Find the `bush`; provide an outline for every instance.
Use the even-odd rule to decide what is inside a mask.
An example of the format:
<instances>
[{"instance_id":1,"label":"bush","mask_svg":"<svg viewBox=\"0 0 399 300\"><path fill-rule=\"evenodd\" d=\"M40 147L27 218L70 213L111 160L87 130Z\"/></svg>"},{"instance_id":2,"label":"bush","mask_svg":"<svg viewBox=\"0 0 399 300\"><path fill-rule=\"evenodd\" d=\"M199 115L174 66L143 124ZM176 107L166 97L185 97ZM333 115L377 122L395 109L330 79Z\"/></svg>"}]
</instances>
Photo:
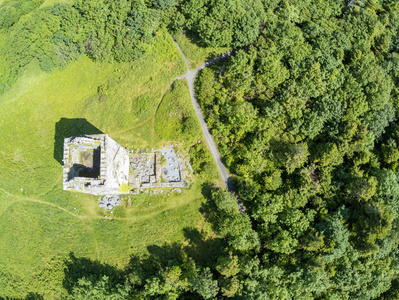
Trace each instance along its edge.
<instances>
[{"instance_id":1,"label":"bush","mask_svg":"<svg viewBox=\"0 0 399 300\"><path fill-rule=\"evenodd\" d=\"M165 10L177 5L177 1L175 0L152 0L152 4L155 8L163 10Z\"/></svg>"}]
</instances>

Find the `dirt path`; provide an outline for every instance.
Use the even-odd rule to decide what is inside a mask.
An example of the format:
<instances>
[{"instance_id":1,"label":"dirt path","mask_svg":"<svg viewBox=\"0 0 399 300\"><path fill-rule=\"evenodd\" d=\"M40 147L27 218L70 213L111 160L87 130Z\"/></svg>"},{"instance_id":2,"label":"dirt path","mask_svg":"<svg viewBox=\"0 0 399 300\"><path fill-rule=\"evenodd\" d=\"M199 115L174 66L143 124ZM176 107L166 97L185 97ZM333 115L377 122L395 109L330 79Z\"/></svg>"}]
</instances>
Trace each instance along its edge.
<instances>
[{"instance_id":1,"label":"dirt path","mask_svg":"<svg viewBox=\"0 0 399 300\"><path fill-rule=\"evenodd\" d=\"M188 204L184 202L180 203L173 203L169 205L158 211L147 213L143 215L135 215L127 217L115 217L109 214L108 217L96 215L79 215L72 212L65 208L50 202L43 201L36 198L22 195L15 195L10 193L4 189L0 188L0 193L3 193L13 199L8 206L6 206L4 210L0 213L0 218L7 210L7 209L16 203L21 202L31 202L49 206L62 211L74 217L79 219L92 220L100 219L105 220L120 220L131 221L135 222L140 221L151 218L164 212L165 211L179 207Z\"/></svg>"},{"instance_id":2,"label":"dirt path","mask_svg":"<svg viewBox=\"0 0 399 300\"><path fill-rule=\"evenodd\" d=\"M199 105L197 100L195 96L195 92L194 83L195 77L199 71L208 66L222 59L229 57L234 54L234 50L224 53L218 56L207 61L196 69L194 70L190 70L188 60L175 40L172 38L173 41L184 59L186 63L187 72L183 75L175 79L187 79L191 98L193 106L201 126L202 131L209 149L216 164L224 186L227 190L231 192L235 192L233 184L229 174L226 168L223 163L221 156L217 148L215 141L210 133ZM238 205L240 211L245 211L245 208L240 200L237 198Z\"/></svg>"},{"instance_id":3,"label":"dirt path","mask_svg":"<svg viewBox=\"0 0 399 300\"><path fill-rule=\"evenodd\" d=\"M5 190L0 188L0 191L7 195L7 196L12 197L14 201L11 204L11 205L17 202L23 202L23 201L39 203L45 205L52 206L50 207L56 208L63 211L68 214L78 218L90 218L90 216L83 216L77 215L62 207L52 203L43 201L30 197L19 195L14 195L10 193Z\"/></svg>"},{"instance_id":4,"label":"dirt path","mask_svg":"<svg viewBox=\"0 0 399 300\"><path fill-rule=\"evenodd\" d=\"M180 48L176 41L173 40L176 46L180 52L184 59L186 63L187 72L183 75L175 79L187 79L189 87L190 94L193 106L200 123L206 142L214 160L215 160L216 164L224 185L230 192L234 190L227 170L222 161L222 159L212 136L209 131L208 127L204 119L204 117L195 96L194 81L195 77L200 70L210 65L215 62L230 56L234 53L232 51L222 54L212 59L207 61L196 69L194 70L190 70L188 61L186 57Z\"/></svg>"}]
</instances>

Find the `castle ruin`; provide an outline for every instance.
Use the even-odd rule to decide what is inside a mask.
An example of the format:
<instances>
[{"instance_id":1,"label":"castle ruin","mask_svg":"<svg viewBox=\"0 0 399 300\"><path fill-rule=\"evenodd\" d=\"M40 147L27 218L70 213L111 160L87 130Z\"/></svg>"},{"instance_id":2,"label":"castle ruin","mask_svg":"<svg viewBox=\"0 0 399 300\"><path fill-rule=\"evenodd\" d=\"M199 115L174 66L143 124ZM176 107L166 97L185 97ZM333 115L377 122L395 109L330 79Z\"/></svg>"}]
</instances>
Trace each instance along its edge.
<instances>
[{"instance_id":1,"label":"castle ruin","mask_svg":"<svg viewBox=\"0 0 399 300\"><path fill-rule=\"evenodd\" d=\"M131 153L125 148L120 145L106 134L95 134L66 138L64 140L63 169L63 186L64 190L70 190L97 195L112 195L127 194L133 189L165 187L185 187L185 180L184 163L181 156L178 158L173 149L164 149L156 150L151 153Z\"/></svg>"}]
</instances>

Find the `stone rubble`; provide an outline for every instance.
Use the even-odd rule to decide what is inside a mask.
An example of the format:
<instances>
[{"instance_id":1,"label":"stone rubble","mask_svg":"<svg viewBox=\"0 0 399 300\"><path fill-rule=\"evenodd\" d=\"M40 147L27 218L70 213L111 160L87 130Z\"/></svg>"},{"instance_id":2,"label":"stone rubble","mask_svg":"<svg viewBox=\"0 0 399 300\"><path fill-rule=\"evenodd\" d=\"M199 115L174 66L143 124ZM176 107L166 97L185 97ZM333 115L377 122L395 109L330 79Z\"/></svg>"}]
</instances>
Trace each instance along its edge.
<instances>
[{"instance_id":1,"label":"stone rubble","mask_svg":"<svg viewBox=\"0 0 399 300\"><path fill-rule=\"evenodd\" d=\"M102 197L101 197L99 201L99 206L100 208L111 209L117 206L121 205L120 197L119 196L111 195L107 195Z\"/></svg>"}]
</instances>

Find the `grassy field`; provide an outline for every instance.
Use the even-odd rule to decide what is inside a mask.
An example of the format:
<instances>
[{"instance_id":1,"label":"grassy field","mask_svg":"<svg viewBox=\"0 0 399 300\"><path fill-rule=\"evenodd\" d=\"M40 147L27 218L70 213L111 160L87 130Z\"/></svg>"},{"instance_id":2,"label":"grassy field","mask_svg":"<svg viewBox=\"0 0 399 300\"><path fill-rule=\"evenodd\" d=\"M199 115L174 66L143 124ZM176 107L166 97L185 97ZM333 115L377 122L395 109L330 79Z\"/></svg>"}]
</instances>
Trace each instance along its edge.
<instances>
[{"instance_id":1,"label":"grassy field","mask_svg":"<svg viewBox=\"0 0 399 300\"><path fill-rule=\"evenodd\" d=\"M187 81L177 80L165 94L157 110L155 118L155 125L156 133L162 138L168 140L185 141L192 144L196 143L201 138L202 134L200 126L198 122L197 117L193 109L188 86Z\"/></svg>"},{"instance_id":2,"label":"grassy field","mask_svg":"<svg viewBox=\"0 0 399 300\"><path fill-rule=\"evenodd\" d=\"M200 47L196 42L196 36L188 34L177 34L173 35L173 37L179 45L181 49L189 61L189 65L190 69L195 69L207 60L227 51L231 50L230 48L220 47L216 48L210 47Z\"/></svg>"},{"instance_id":3,"label":"grassy field","mask_svg":"<svg viewBox=\"0 0 399 300\"><path fill-rule=\"evenodd\" d=\"M60 2L73 3L73 0L45 0L43 4L40 6L41 8L51 6L55 3Z\"/></svg>"},{"instance_id":4,"label":"grassy field","mask_svg":"<svg viewBox=\"0 0 399 300\"><path fill-rule=\"evenodd\" d=\"M36 63L32 63L11 90L0 96L0 212L0 297L23 297L29 292L44 294L46 299L58 299L67 293L62 287L64 261L69 253L122 268L129 262L130 256L145 253L148 247L186 239L184 228L200 228L204 225L199 208L204 199L201 194L202 180L198 177L191 186L180 194L173 193L151 196L147 194L127 196L123 202L132 204L106 213L98 208L98 197L62 191L62 167L55 157L54 149L56 124L63 118L74 119L84 119L95 128L108 134L126 148L158 148L169 140L155 129L155 120L167 112L168 102L177 99L188 115L194 115L187 95L188 91L184 82L179 82L171 91L167 92L173 79L185 72L185 64L166 32L161 32L149 54L134 63L96 63L84 57L62 69L49 74L41 71ZM195 131L192 140L199 138L198 124L194 122ZM158 107L163 109L157 113Z\"/></svg>"}]
</instances>

